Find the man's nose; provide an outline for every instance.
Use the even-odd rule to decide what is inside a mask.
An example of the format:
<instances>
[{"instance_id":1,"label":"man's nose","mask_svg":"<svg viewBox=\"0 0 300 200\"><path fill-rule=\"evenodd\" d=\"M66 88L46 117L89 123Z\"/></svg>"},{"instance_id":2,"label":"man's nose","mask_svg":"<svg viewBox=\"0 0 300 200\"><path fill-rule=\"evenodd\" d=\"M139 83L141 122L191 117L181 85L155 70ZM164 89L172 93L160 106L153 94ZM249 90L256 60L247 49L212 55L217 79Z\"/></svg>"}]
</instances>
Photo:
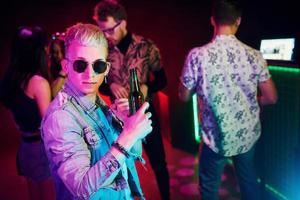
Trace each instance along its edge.
<instances>
[{"instance_id":1,"label":"man's nose","mask_svg":"<svg viewBox=\"0 0 300 200\"><path fill-rule=\"evenodd\" d=\"M92 77L96 75L91 64L88 64L88 65L84 73L86 76L90 78L91 77Z\"/></svg>"}]
</instances>

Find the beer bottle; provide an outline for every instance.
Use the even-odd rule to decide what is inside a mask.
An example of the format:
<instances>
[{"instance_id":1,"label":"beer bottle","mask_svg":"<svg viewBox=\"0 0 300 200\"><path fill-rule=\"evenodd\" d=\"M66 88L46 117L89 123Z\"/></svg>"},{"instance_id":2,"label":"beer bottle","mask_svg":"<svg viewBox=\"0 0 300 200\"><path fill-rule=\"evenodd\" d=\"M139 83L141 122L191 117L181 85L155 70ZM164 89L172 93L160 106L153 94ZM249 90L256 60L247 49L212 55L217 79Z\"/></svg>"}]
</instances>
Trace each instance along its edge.
<instances>
[{"instance_id":1,"label":"beer bottle","mask_svg":"<svg viewBox=\"0 0 300 200\"><path fill-rule=\"evenodd\" d=\"M139 83L137 75L137 67L130 69L130 90L128 98L129 102L130 115L133 115L141 106L144 102L144 98L143 94L140 89Z\"/></svg>"}]
</instances>

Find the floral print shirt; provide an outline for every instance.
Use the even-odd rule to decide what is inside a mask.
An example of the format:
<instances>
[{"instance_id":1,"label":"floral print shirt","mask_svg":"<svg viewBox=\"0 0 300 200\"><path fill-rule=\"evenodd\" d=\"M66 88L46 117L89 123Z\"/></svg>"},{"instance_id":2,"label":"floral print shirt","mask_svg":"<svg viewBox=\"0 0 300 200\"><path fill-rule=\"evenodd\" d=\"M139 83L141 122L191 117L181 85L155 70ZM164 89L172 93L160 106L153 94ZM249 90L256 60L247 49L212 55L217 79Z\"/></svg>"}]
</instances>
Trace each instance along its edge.
<instances>
[{"instance_id":1,"label":"floral print shirt","mask_svg":"<svg viewBox=\"0 0 300 200\"><path fill-rule=\"evenodd\" d=\"M202 140L215 152L225 156L231 156L247 152L255 143L260 136L261 128L259 117L260 108L257 99L257 91L258 83L268 80L270 76L267 65L260 52L246 45L240 41L233 35L218 35L209 43L201 47L195 48L190 51L186 59L181 76L181 81L187 89L196 91L199 101L200 119L202 123Z\"/></svg>"},{"instance_id":2,"label":"floral print shirt","mask_svg":"<svg viewBox=\"0 0 300 200\"><path fill-rule=\"evenodd\" d=\"M132 68L137 67L138 77L140 84L145 84L150 81L151 76L151 72L158 71L162 68L161 58L159 50L155 44L150 40L144 38L138 35L132 34L132 40L126 53L124 56L116 46L110 50L109 56L109 60L111 64L111 68L108 77L108 82L109 84L113 82L118 84L126 88L129 93L129 83L129 70Z\"/></svg>"}]
</instances>

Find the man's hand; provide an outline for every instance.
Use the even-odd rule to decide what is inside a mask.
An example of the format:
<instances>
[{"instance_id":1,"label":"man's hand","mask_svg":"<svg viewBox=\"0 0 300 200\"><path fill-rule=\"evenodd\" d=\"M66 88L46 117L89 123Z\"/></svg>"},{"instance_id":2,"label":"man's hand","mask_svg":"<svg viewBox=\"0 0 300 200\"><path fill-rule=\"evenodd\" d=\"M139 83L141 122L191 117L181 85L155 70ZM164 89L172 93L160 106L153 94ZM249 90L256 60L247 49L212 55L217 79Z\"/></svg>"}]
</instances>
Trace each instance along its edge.
<instances>
[{"instance_id":1,"label":"man's hand","mask_svg":"<svg viewBox=\"0 0 300 200\"><path fill-rule=\"evenodd\" d=\"M127 135L128 138L132 138L128 140L131 140L132 144L133 144L138 140L142 139L149 134L152 130L152 122L150 118L151 118L152 114L149 112L145 113L148 107L149 107L149 103L147 102L145 102L134 115L130 116L124 123L124 125L123 130L121 135L123 134Z\"/></svg>"},{"instance_id":2,"label":"man's hand","mask_svg":"<svg viewBox=\"0 0 300 200\"><path fill-rule=\"evenodd\" d=\"M129 114L129 102L127 98L119 98L121 99L116 99L112 105L111 104L111 108L116 116L121 120L124 122L128 118Z\"/></svg>"},{"instance_id":3,"label":"man's hand","mask_svg":"<svg viewBox=\"0 0 300 200\"><path fill-rule=\"evenodd\" d=\"M118 84L114 83L113 82L110 86L111 91L116 99L123 98L128 98L128 93L126 89L127 88L125 88L122 86Z\"/></svg>"},{"instance_id":4,"label":"man's hand","mask_svg":"<svg viewBox=\"0 0 300 200\"><path fill-rule=\"evenodd\" d=\"M148 92L148 86L146 84L142 84L141 86L140 84L140 89L143 94L145 100L146 98L147 100Z\"/></svg>"}]
</instances>

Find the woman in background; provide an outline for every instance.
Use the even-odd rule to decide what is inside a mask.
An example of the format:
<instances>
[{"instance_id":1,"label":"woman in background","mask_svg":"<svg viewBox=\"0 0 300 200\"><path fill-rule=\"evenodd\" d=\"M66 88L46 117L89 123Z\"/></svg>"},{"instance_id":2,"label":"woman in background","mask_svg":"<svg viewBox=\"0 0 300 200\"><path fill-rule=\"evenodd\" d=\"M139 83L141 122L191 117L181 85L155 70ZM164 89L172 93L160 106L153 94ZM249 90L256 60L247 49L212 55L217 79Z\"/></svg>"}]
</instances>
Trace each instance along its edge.
<instances>
[{"instance_id":1,"label":"woman in background","mask_svg":"<svg viewBox=\"0 0 300 200\"><path fill-rule=\"evenodd\" d=\"M64 44L64 40L62 37L58 37L61 35L57 35L53 36L51 41L49 44L49 51L50 63L51 83L51 93L54 98L61 89L64 84L66 76L66 74L63 70L61 66L61 61L64 57L65 53L64 52L65 45Z\"/></svg>"},{"instance_id":2,"label":"woman in background","mask_svg":"<svg viewBox=\"0 0 300 200\"><path fill-rule=\"evenodd\" d=\"M45 113L51 100L51 92L48 80L48 76L46 56L46 48L47 42L46 37L43 31L40 27L19 27L13 41L10 62L6 73L0 85L0 99L5 106L12 112L15 121L21 134L21 140L17 155L17 164L18 174L25 177L27 181L30 199L54 199L54 188L48 165L48 160L46 156L43 143L40 134L40 128L41 120Z\"/></svg>"}]
</instances>

